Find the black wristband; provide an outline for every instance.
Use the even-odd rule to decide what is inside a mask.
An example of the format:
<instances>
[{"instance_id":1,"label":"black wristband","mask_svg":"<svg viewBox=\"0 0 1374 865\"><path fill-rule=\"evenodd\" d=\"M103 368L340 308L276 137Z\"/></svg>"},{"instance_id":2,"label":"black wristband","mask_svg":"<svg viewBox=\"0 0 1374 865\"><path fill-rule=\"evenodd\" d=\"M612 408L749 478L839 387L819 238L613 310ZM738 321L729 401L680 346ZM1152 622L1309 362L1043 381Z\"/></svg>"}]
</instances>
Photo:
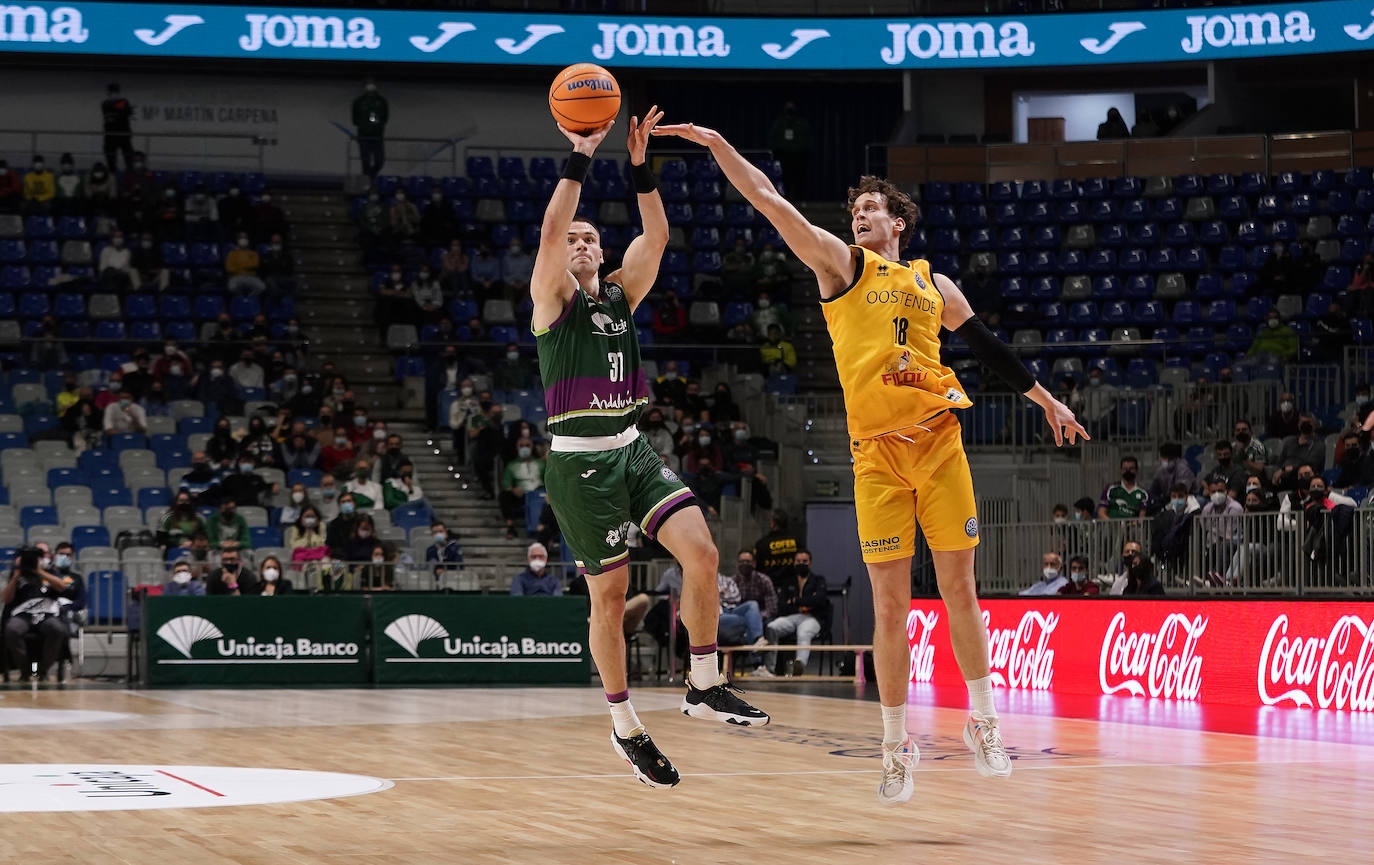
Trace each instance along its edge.
<instances>
[{"instance_id":1,"label":"black wristband","mask_svg":"<svg viewBox=\"0 0 1374 865\"><path fill-rule=\"evenodd\" d=\"M646 162L638 165L631 164L630 173L636 194L651 194L658 189L656 177Z\"/></svg>"},{"instance_id":2,"label":"black wristband","mask_svg":"<svg viewBox=\"0 0 1374 865\"><path fill-rule=\"evenodd\" d=\"M964 339L978 359L1019 393L1025 394L1035 386L1036 380L1007 345L995 336L980 319L974 315L954 332Z\"/></svg>"},{"instance_id":3,"label":"black wristband","mask_svg":"<svg viewBox=\"0 0 1374 865\"><path fill-rule=\"evenodd\" d=\"M574 151L569 156L563 170L562 177L580 184L584 183L592 161L590 156Z\"/></svg>"}]
</instances>

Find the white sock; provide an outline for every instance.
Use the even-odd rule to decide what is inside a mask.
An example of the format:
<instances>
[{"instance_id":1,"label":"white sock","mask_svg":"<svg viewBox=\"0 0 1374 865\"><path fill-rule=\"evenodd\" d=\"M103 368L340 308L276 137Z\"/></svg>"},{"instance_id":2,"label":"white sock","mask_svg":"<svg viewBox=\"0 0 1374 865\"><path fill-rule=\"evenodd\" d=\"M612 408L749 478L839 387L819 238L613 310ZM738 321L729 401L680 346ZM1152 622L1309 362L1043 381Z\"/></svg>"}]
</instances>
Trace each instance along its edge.
<instances>
[{"instance_id":1,"label":"white sock","mask_svg":"<svg viewBox=\"0 0 1374 865\"><path fill-rule=\"evenodd\" d=\"M697 688L703 690L711 688L716 684L719 677L719 669L718 654L715 650L708 654L690 654L690 670L689 674L692 684Z\"/></svg>"},{"instance_id":2,"label":"white sock","mask_svg":"<svg viewBox=\"0 0 1374 865\"><path fill-rule=\"evenodd\" d=\"M970 699L971 709L974 715L987 719L994 719L998 717L993 698L991 679L990 676L966 681Z\"/></svg>"},{"instance_id":3,"label":"white sock","mask_svg":"<svg viewBox=\"0 0 1374 865\"><path fill-rule=\"evenodd\" d=\"M613 720L616 735L622 738L629 738L632 733L642 725L630 701L626 700L608 704Z\"/></svg>"},{"instance_id":4,"label":"white sock","mask_svg":"<svg viewBox=\"0 0 1374 865\"><path fill-rule=\"evenodd\" d=\"M885 745L900 745L905 743L908 737L906 726L906 705L902 704L897 706L881 706L884 730L883 741Z\"/></svg>"}]
</instances>

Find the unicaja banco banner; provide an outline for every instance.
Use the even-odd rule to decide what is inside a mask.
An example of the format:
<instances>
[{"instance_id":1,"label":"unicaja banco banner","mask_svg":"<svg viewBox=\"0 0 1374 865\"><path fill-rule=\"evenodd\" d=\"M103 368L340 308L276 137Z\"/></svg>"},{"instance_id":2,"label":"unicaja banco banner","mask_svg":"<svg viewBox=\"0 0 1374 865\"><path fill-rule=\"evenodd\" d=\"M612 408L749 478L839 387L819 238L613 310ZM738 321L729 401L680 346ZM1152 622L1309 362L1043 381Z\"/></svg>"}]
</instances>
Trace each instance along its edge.
<instances>
[{"instance_id":1,"label":"unicaja banco banner","mask_svg":"<svg viewBox=\"0 0 1374 865\"><path fill-rule=\"evenodd\" d=\"M1368 0L1333 0L1285 5L983 18L674 18L514 13L478 13L114 3L31 3L0 6L0 52L225 58L255 58L470 64L564 65L589 60L616 67L724 69L850 69L1023 67L1165 62L1362 51L1374 37L1374 5Z\"/></svg>"}]
</instances>

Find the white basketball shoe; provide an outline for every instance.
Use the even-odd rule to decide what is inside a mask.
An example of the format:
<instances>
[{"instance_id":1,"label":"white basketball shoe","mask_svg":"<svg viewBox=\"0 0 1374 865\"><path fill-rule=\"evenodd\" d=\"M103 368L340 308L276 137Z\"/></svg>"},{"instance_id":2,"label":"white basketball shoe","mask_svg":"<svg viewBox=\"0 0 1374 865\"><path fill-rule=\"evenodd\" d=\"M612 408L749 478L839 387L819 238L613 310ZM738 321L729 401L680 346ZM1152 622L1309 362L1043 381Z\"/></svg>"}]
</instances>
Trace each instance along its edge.
<instances>
[{"instance_id":1,"label":"white basketball shoe","mask_svg":"<svg viewBox=\"0 0 1374 865\"><path fill-rule=\"evenodd\" d=\"M877 793L879 801L884 804L898 804L908 801L914 793L913 769L919 760L919 752L914 742L909 738L900 745L891 748L884 742L882 779Z\"/></svg>"},{"instance_id":2,"label":"white basketball shoe","mask_svg":"<svg viewBox=\"0 0 1374 865\"><path fill-rule=\"evenodd\" d=\"M1012 762L1002 742L997 717L984 718L975 713L969 717L963 732L963 738L967 747L973 752L976 770L984 777L995 778L1008 778L1012 771Z\"/></svg>"}]
</instances>

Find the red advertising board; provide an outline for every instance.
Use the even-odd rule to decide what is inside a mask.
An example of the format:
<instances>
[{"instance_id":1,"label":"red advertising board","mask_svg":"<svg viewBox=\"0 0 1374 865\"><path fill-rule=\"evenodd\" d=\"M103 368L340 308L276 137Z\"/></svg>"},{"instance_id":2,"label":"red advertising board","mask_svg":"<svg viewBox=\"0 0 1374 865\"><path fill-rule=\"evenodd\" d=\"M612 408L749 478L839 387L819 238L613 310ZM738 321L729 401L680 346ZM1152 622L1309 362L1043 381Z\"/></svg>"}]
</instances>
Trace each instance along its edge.
<instances>
[{"instance_id":1,"label":"red advertising board","mask_svg":"<svg viewBox=\"0 0 1374 865\"><path fill-rule=\"evenodd\" d=\"M988 628L992 678L996 686L1020 690L1083 695L1122 695L1240 706L1287 706L1374 713L1374 602L1274 601L1155 601L1028 598L982 601L984 623ZM960 686L963 680L949 646L947 616L939 600L913 600L907 626L911 655L911 681Z\"/></svg>"}]
</instances>

